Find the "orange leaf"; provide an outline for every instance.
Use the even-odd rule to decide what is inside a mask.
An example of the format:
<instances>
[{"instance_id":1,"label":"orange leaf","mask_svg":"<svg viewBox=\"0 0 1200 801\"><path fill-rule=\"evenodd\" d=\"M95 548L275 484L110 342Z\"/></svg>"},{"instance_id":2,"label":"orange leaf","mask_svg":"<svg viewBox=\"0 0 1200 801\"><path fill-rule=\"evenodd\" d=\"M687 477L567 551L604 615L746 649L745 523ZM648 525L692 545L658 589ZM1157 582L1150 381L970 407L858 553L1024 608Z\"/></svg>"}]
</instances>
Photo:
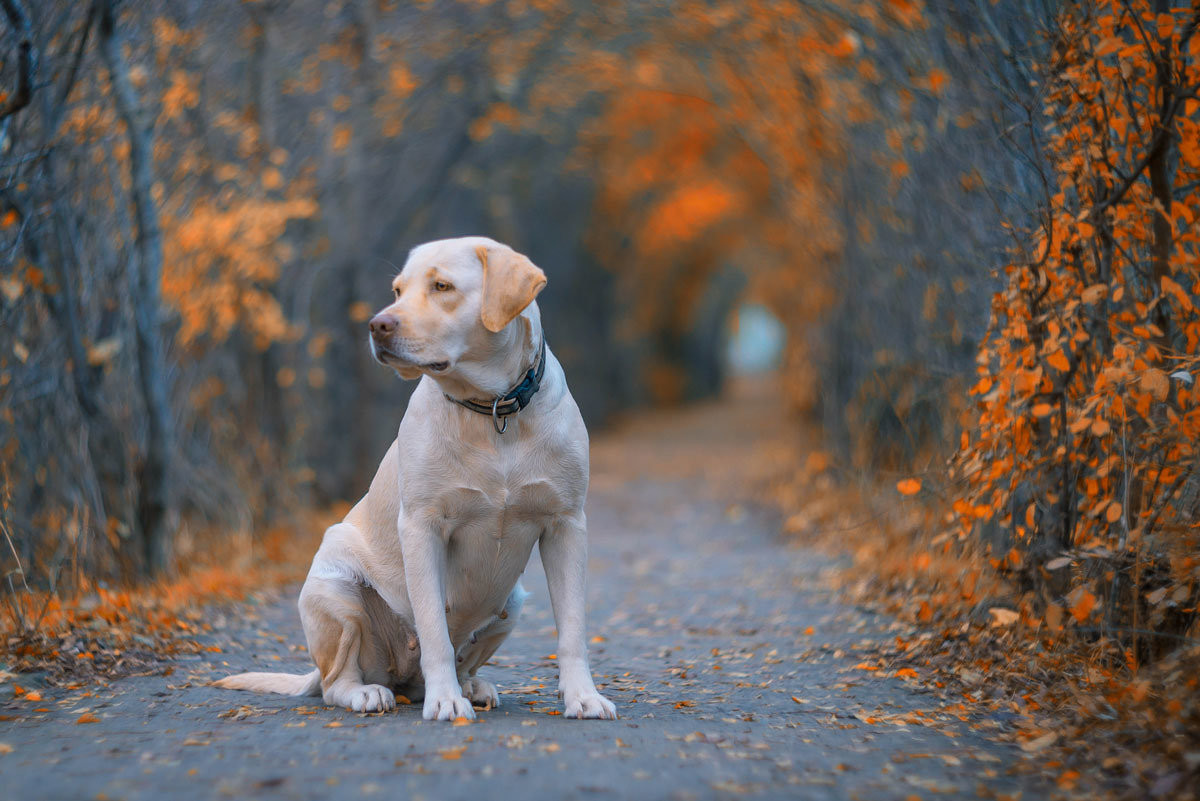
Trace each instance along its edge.
<instances>
[{"instance_id":1,"label":"orange leaf","mask_svg":"<svg viewBox=\"0 0 1200 801\"><path fill-rule=\"evenodd\" d=\"M100 718L90 713L84 713L76 720L76 724L84 724L100 722Z\"/></svg>"},{"instance_id":2,"label":"orange leaf","mask_svg":"<svg viewBox=\"0 0 1200 801\"><path fill-rule=\"evenodd\" d=\"M1062 607L1053 603L1047 605L1045 616L1045 621L1047 626L1054 631L1061 629L1062 624L1063 612Z\"/></svg>"},{"instance_id":3,"label":"orange leaf","mask_svg":"<svg viewBox=\"0 0 1200 801\"><path fill-rule=\"evenodd\" d=\"M1053 408L1050 404L1042 402L1034 405L1031 410L1035 417L1047 417L1053 412Z\"/></svg>"},{"instance_id":4,"label":"orange leaf","mask_svg":"<svg viewBox=\"0 0 1200 801\"><path fill-rule=\"evenodd\" d=\"M445 749L440 751L440 755L443 760L456 760L460 759L466 750L466 745Z\"/></svg>"},{"instance_id":5,"label":"orange leaf","mask_svg":"<svg viewBox=\"0 0 1200 801\"><path fill-rule=\"evenodd\" d=\"M909 478L899 481L896 486L901 495L910 496L917 494L921 489L921 483L919 479Z\"/></svg>"},{"instance_id":6,"label":"orange leaf","mask_svg":"<svg viewBox=\"0 0 1200 801\"><path fill-rule=\"evenodd\" d=\"M1060 372L1066 372L1070 370L1070 362L1061 350L1057 350L1046 359L1047 363Z\"/></svg>"},{"instance_id":7,"label":"orange leaf","mask_svg":"<svg viewBox=\"0 0 1200 801\"><path fill-rule=\"evenodd\" d=\"M1096 605L1097 599L1091 592L1084 590L1076 591L1077 598L1069 610L1077 623L1083 623L1089 618Z\"/></svg>"},{"instance_id":8,"label":"orange leaf","mask_svg":"<svg viewBox=\"0 0 1200 801\"><path fill-rule=\"evenodd\" d=\"M1194 305L1190 298L1181 285L1166 275L1161 276L1161 284L1163 295L1169 294L1173 296L1184 310L1190 312L1194 310Z\"/></svg>"},{"instance_id":9,"label":"orange leaf","mask_svg":"<svg viewBox=\"0 0 1200 801\"><path fill-rule=\"evenodd\" d=\"M1069 429L1072 433L1079 433L1091 426L1093 422L1091 418L1085 417L1081 417L1070 424Z\"/></svg>"},{"instance_id":10,"label":"orange leaf","mask_svg":"<svg viewBox=\"0 0 1200 801\"><path fill-rule=\"evenodd\" d=\"M1165 400L1169 391L1169 380L1164 372L1155 368L1148 368L1142 374L1140 381L1142 389L1159 401Z\"/></svg>"},{"instance_id":11,"label":"orange leaf","mask_svg":"<svg viewBox=\"0 0 1200 801\"><path fill-rule=\"evenodd\" d=\"M1171 38L1174 29L1175 21L1173 16L1168 13L1157 14L1157 32L1159 37L1165 40Z\"/></svg>"},{"instance_id":12,"label":"orange leaf","mask_svg":"<svg viewBox=\"0 0 1200 801\"><path fill-rule=\"evenodd\" d=\"M949 81L949 75L943 70L934 67L928 75L928 80L931 91L939 95Z\"/></svg>"},{"instance_id":13,"label":"orange leaf","mask_svg":"<svg viewBox=\"0 0 1200 801\"><path fill-rule=\"evenodd\" d=\"M932 609L928 603L924 601L922 601L917 617L919 622L926 623L931 621L933 617L933 613Z\"/></svg>"},{"instance_id":14,"label":"orange leaf","mask_svg":"<svg viewBox=\"0 0 1200 801\"><path fill-rule=\"evenodd\" d=\"M1110 523L1115 523L1120 519L1123 511L1122 505L1118 502L1113 501L1108 507L1106 513L1106 520Z\"/></svg>"}]
</instances>

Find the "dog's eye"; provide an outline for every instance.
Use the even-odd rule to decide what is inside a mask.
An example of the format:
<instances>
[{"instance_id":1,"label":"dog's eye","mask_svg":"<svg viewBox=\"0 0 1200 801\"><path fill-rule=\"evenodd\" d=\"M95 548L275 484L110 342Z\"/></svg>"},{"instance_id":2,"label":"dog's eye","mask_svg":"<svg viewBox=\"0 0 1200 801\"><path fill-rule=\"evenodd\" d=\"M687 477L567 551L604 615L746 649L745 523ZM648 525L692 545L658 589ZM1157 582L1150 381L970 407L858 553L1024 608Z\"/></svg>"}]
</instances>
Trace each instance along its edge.
<instances>
[{"instance_id":1,"label":"dog's eye","mask_svg":"<svg viewBox=\"0 0 1200 801\"><path fill-rule=\"evenodd\" d=\"M435 281L432 288L436 291L441 292L449 291L452 287L449 283L442 281Z\"/></svg>"}]
</instances>

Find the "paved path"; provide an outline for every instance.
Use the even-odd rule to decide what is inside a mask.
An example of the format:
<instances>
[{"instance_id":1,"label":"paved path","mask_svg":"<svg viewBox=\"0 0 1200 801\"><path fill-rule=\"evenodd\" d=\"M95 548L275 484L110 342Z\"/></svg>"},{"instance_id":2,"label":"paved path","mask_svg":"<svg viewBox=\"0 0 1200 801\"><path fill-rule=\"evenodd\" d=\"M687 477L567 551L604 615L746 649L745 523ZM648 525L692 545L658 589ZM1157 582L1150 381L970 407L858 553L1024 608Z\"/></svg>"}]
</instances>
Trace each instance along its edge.
<instances>
[{"instance_id":1,"label":"paved path","mask_svg":"<svg viewBox=\"0 0 1200 801\"><path fill-rule=\"evenodd\" d=\"M417 704L384 715L360 715L301 699L213 690L204 682L238 669L308 670L293 594L283 601L220 615L213 643L224 651L180 663L172 676L123 679L91 695L47 689L46 713L29 713L29 705L0 700L0 741L13 749L0 757L0 799L314 798L501 799L707 799L745 795L755 798L839 799L986 798L1022 791L1024 799L1051 797L1051 789L1008 770L1021 759L1019 750L990 738L1006 721L971 717L887 671L858 668L870 643L909 633L901 625L840 604L824 579L833 565L825 558L780 540L778 518L763 507L729 502L702 474L694 438L715 419L703 415L654 421L600 442L591 502L590 629L596 680L623 715L617 722L565 720L556 711L553 623L540 564L533 562L524 581L533 594L514 636L502 647L488 675L501 686L501 706L469 725L423 722ZM734 431L716 453L727 471L737 447L756 447ZM656 468L650 452L684 467L677 471ZM89 725L75 722L85 710L100 719Z\"/></svg>"}]
</instances>

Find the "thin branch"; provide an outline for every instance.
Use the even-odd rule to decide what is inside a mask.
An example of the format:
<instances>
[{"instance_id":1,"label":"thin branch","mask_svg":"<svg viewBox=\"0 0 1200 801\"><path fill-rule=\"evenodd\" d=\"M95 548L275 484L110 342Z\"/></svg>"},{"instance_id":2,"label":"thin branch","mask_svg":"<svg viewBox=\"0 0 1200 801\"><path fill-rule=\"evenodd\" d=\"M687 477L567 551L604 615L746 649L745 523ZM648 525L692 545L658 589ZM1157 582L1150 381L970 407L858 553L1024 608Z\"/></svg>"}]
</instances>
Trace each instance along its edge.
<instances>
[{"instance_id":1,"label":"thin branch","mask_svg":"<svg viewBox=\"0 0 1200 801\"><path fill-rule=\"evenodd\" d=\"M0 119L7 118L30 104L33 92L33 84L37 69L37 59L32 43L32 26L28 15L19 0L0 0L0 6L18 37L17 73L17 85L15 91L0 103Z\"/></svg>"},{"instance_id":2,"label":"thin branch","mask_svg":"<svg viewBox=\"0 0 1200 801\"><path fill-rule=\"evenodd\" d=\"M97 10L97 5L93 2L89 7L79 35L78 41L72 62L57 98L57 106L64 107L77 78L79 69L86 51L86 48Z\"/></svg>"}]
</instances>

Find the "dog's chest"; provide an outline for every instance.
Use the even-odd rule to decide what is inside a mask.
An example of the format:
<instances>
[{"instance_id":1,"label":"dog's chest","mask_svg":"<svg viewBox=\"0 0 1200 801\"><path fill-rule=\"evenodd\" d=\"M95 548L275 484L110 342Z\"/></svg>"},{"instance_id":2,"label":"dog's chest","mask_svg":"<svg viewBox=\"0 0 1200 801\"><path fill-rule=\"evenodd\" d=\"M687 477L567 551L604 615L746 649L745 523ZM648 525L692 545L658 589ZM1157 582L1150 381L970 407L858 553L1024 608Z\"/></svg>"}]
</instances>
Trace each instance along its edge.
<instances>
[{"instance_id":1,"label":"dog's chest","mask_svg":"<svg viewBox=\"0 0 1200 801\"><path fill-rule=\"evenodd\" d=\"M538 537L549 519L562 511L562 501L559 491L547 480L518 481L498 480L478 487L463 487L447 492L441 502L443 520L450 539L464 540L482 538L501 540L532 541Z\"/></svg>"}]
</instances>

